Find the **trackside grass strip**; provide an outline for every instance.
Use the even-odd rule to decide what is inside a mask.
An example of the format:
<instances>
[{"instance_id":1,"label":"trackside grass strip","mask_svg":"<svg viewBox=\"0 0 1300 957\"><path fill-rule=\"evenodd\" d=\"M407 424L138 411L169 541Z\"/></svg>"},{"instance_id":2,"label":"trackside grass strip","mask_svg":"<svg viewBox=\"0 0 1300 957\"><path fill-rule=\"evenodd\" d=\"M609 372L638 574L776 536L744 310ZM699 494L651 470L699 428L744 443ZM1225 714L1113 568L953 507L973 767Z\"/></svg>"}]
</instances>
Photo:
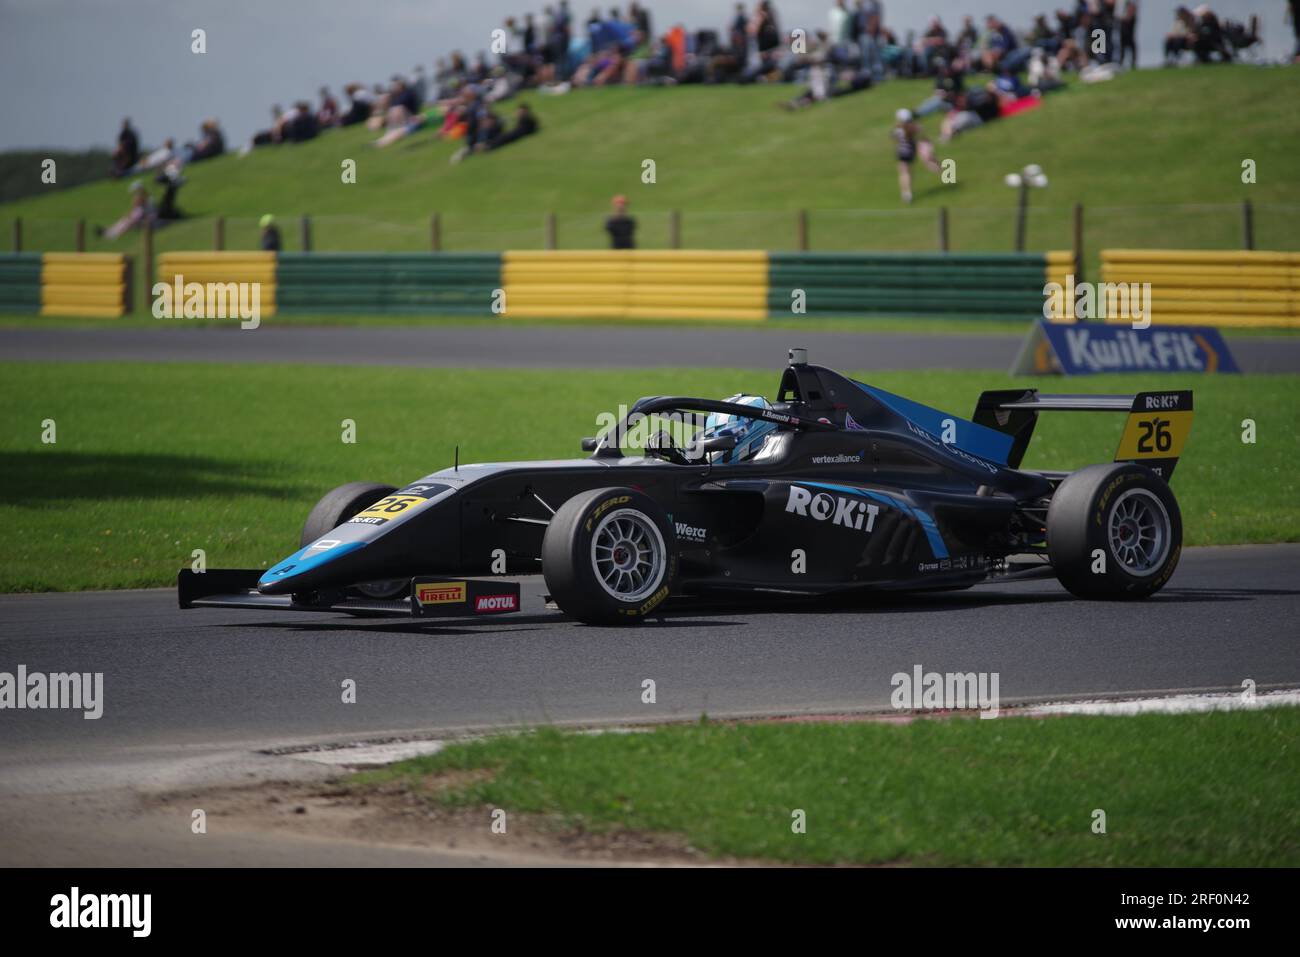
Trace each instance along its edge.
<instances>
[{"instance_id":1,"label":"trackside grass strip","mask_svg":"<svg viewBox=\"0 0 1300 957\"><path fill-rule=\"evenodd\" d=\"M596 431L597 417L645 395L681 394L720 398L741 391L772 395L780 369L638 371L456 370L325 366L109 363L0 363L0 514L8 544L0 558L0 592L163 586L203 548L209 567L266 567L294 551L306 514L326 490L357 479L401 485L452 463L456 445L463 463L582 456L578 439ZM1104 376L1076 382L1019 380L1019 384L1059 391L1128 392L1151 388L1195 390L1196 422L1174 479L1188 545L1300 540L1300 487L1295 470L1300 441L1296 375L1208 377ZM1025 466L1071 468L1112 459L1125 416L1105 413L1048 413L1041 418ZM1015 381L997 373L935 371L860 375L865 381L966 417L983 389L1009 387ZM1255 419L1257 442L1243 445L1241 422ZM342 442L344 419L355 422L356 444ZM42 443L45 420L54 420L56 443Z\"/></svg>"},{"instance_id":2,"label":"trackside grass strip","mask_svg":"<svg viewBox=\"0 0 1300 957\"><path fill-rule=\"evenodd\" d=\"M551 815L556 827L603 831L618 829L679 835L707 854L803 863L1041 866L1295 866L1300 863L1300 759L1300 709L1279 707L1250 712L999 720L938 719L905 724L700 724L667 726L642 734L580 735L549 730L458 745L355 778L353 788L404 786L422 799L457 806L490 805L507 811ZM465 786L439 787L442 772L486 768L493 773ZM806 812L806 832L792 832L795 810ZM1092 830L1098 810L1105 813L1105 834Z\"/></svg>"}]
</instances>

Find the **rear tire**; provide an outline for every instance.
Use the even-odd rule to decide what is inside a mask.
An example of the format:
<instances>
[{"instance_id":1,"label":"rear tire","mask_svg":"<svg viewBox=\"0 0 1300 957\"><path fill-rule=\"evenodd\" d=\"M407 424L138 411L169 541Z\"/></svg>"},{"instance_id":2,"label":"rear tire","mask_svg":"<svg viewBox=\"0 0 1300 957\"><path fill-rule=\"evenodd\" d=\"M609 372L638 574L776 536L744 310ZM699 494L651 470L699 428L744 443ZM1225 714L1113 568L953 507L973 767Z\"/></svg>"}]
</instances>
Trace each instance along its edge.
<instances>
[{"instance_id":1,"label":"rear tire","mask_svg":"<svg viewBox=\"0 0 1300 957\"><path fill-rule=\"evenodd\" d=\"M1166 584L1178 564L1182 539L1181 515L1175 497L1165 482L1144 466L1126 464L1094 464L1069 475L1058 487L1049 506L1047 521L1047 543L1052 566L1061 584L1077 597L1104 600L1129 600L1147 598Z\"/></svg>"},{"instance_id":2,"label":"rear tire","mask_svg":"<svg viewBox=\"0 0 1300 957\"><path fill-rule=\"evenodd\" d=\"M638 624L670 595L677 572L677 555L674 531L662 509L648 495L629 488L604 488L580 494L565 502L550 520L542 545L542 568L548 591L563 612L587 624L600 625Z\"/></svg>"},{"instance_id":3,"label":"rear tire","mask_svg":"<svg viewBox=\"0 0 1300 957\"><path fill-rule=\"evenodd\" d=\"M309 514L302 531L300 547L304 547L319 539L369 506L396 491L395 487L378 483L354 482L333 489L321 499ZM391 599L401 597L405 594L408 584L406 580L396 580L357 584L353 589L364 597L375 599Z\"/></svg>"}]
</instances>

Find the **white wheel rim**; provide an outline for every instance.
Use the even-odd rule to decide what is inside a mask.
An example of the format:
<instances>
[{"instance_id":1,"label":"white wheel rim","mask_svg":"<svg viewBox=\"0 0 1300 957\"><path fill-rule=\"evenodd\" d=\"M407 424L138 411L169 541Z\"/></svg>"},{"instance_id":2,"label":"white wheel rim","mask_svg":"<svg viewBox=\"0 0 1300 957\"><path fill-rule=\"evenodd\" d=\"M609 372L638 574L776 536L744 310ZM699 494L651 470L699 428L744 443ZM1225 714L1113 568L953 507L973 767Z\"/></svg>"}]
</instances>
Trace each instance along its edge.
<instances>
[{"instance_id":1,"label":"white wheel rim","mask_svg":"<svg viewBox=\"0 0 1300 957\"><path fill-rule=\"evenodd\" d=\"M634 603L648 597L659 588L665 573L666 551L661 533L655 524L642 513L633 509L618 509L602 519L592 536L591 553L592 566L597 580L606 593L622 602Z\"/></svg>"},{"instance_id":2,"label":"white wheel rim","mask_svg":"<svg viewBox=\"0 0 1300 957\"><path fill-rule=\"evenodd\" d=\"M1130 574L1144 578L1156 573L1163 565L1169 553L1172 535L1168 513L1156 495L1146 489L1131 489L1117 498L1111 509L1108 524L1108 542L1112 556Z\"/></svg>"}]
</instances>

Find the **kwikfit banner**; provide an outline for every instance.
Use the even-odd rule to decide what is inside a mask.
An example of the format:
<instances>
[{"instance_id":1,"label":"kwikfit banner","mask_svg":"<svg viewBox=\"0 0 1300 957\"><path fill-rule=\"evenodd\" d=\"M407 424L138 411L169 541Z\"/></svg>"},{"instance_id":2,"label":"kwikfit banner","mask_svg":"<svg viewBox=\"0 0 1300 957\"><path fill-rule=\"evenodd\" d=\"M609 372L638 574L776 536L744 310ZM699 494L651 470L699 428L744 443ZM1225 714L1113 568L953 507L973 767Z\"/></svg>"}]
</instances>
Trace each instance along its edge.
<instances>
[{"instance_id":1,"label":"kwikfit banner","mask_svg":"<svg viewBox=\"0 0 1300 957\"><path fill-rule=\"evenodd\" d=\"M1052 374L1081 375L1113 372L1236 373L1240 371L1218 329L1206 326L1182 326L1164 325L1135 329L1129 326L1094 323L1054 323L1038 319L1030 330L1011 368L1012 375Z\"/></svg>"}]
</instances>

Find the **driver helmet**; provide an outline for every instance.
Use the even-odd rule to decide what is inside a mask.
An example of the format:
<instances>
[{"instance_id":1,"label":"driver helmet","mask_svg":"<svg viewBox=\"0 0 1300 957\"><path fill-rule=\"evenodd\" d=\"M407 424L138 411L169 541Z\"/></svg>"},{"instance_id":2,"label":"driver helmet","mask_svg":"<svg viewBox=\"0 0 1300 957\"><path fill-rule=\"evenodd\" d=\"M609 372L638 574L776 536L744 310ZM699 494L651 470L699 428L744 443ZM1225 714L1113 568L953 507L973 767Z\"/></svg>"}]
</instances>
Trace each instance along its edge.
<instances>
[{"instance_id":1,"label":"driver helmet","mask_svg":"<svg viewBox=\"0 0 1300 957\"><path fill-rule=\"evenodd\" d=\"M767 438L777 427L775 422L722 413L711 413L707 418L704 427L697 437L698 442L721 436L734 435L738 441L734 449L708 453L709 460L715 464L732 464L752 459L763 447ZM754 395L738 394L722 400L731 403L765 409L772 407L766 398Z\"/></svg>"}]
</instances>

